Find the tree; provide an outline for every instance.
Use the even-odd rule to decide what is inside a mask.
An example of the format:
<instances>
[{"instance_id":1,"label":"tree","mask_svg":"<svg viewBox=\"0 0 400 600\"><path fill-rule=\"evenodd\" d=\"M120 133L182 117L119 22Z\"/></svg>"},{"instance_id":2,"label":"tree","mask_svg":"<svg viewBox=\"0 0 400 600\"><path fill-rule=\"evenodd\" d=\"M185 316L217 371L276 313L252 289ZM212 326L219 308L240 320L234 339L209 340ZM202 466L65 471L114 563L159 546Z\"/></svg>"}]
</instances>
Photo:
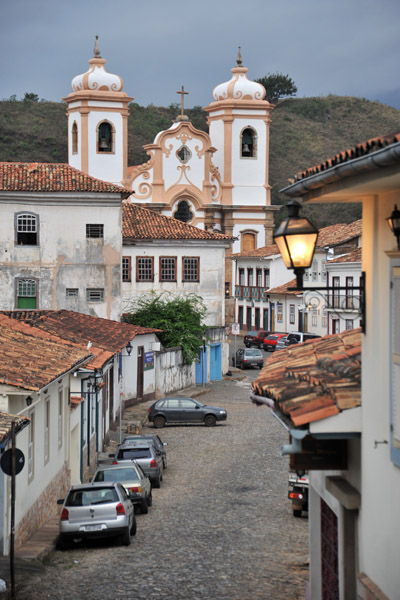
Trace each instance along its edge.
<instances>
[{"instance_id":1,"label":"tree","mask_svg":"<svg viewBox=\"0 0 400 600\"><path fill-rule=\"evenodd\" d=\"M280 98L288 96L294 96L297 92L297 87L292 79L288 75L284 75L280 73L276 73L274 74L268 74L262 78L254 80L258 83L262 84L266 90L266 99L273 104L276 104Z\"/></svg>"},{"instance_id":2,"label":"tree","mask_svg":"<svg viewBox=\"0 0 400 600\"><path fill-rule=\"evenodd\" d=\"M157 293L153 290L150 294L142 295L128 307L128 313L125 318L127 322L145 327L161 329L162 333L157 334L162 344L166 347L181 346L185 362L190 364L198 355L199 347L203 342L206 330L203 319L207 311L202 298L195 294L175 295L167 293Z\"/></svg>"},{"instance_id":3,"label":"tree","mask_svg":"<svg viewBox=\"0 0 400 600\"><path fill-rule=\"evenodd\" d=\"M34 93L30 93L26 92L23 99L24 102L38 102L39 98L38 95Z\"/></svg>"}]
</instances>

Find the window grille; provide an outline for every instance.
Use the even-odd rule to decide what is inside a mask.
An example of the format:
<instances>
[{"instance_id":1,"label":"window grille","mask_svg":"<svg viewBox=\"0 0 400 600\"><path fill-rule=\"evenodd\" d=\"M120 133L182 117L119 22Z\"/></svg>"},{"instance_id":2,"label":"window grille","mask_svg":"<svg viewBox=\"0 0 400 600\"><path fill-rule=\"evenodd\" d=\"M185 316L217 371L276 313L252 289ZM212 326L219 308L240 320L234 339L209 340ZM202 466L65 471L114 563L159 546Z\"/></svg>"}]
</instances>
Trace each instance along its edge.
<instances>
[{"instance_id":1,"label":"window grille","mask_svg":"<svg viewBox=\"0 0 400 600\"><path fill-rule=\"evenodd\" d=\"M161 257L160 260L160 271L161 275L160 280L163 281L176 281L176 257Z\"/></svg>"},{"instance_id":2,"label":"window grille","mask_svg":"<svg viewBox=\"0 0 400 600\"><path fill-rule=\"evenodd\" d=\"M87 302L103 302L104 300L104 289L102 288L88 288L86 291L86 296Z\"/></svg>"},{"instance_id":3,"label":"window grille","mask_svg":"<svg viewBox=\"0 0 400 600\"><path fill-rule=\"evenodd\" d=\"M77 288L66 288L66 298L77 298L79 294L79 289Z\"/></svg>"},{"instance_id":4,"label":"window grille","mask_svg":"<svg viewBox=\"0 0 400 600\"><path fill-rule=\"evenodd\" d=\"M187 162L190 158L192 154L188 147L184 145L180 147L176 154L178 158L183 164Z\"/></svg>"},{"instance_id":5,"label":"window grille","mask_svg":"<svg viewBox=\"0 0 400 600\"><path fill-rule=\"evenodd\" d=\"M137 281L153 281L153 269L154 261L153 257L137 257Z\"/></svg>"},{"instance_id":6,"label":"window grille","mask_svg":"<svg viewBox=\"0 0 400 600\"><path fill-rule=\"evenodd\" d=\"M192 281L199 282L199 257L183 257L183 281Z\"/></svg>"},{"instance_id":7,"label":"window grille","mask_svg":"<svg viewBox=\"0 0 400 600\"><path fill-rule=\"evenodd\" d=\"M86 238L89 239L104 239L104 225L102 224L86 224Z\"/></svg>"}]
</instances>

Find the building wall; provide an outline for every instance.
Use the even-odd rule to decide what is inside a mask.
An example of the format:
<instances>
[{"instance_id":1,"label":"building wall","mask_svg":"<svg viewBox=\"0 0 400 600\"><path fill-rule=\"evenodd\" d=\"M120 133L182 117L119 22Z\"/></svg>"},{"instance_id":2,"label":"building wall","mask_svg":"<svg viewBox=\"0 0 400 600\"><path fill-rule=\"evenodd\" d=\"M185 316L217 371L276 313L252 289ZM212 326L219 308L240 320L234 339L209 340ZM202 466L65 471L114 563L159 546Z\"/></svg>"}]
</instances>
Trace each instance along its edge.
<instances>
[{"instance_id":1,"label":"building wall","mask_svg":"<svg viewBox=\"0 0 400 600\"><path fill-rule=\"evenodd\" d=\"M101 206L93 197L72 203L63 196L54 195L31 198L30 201L12 201L1 203L2 218L0 224L0 309L5 310L16 309L16 278L36 278L38 282L38 295L37 308L58 310L63 308L106 318L119 320L121 312L121 268L120 259L122 246L120 197L109 201L110 206ZM27 211L39 216L39 246L23 246L15 244L15 214ZM86 239L86 224L104 224L104 239ZM104 289L104 302L87 302L86 292L89 288ZM78 289L78 297L68 298L66 289Z\"/></svg>"}]
</instances>

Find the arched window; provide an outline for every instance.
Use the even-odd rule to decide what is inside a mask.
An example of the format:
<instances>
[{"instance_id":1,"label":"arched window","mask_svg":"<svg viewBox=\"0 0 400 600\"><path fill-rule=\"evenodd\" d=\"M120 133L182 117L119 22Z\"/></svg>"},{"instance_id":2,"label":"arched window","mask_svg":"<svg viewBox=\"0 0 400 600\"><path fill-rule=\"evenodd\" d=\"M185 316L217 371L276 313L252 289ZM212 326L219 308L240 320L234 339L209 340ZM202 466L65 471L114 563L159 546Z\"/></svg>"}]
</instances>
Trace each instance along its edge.
<instances>
[{"instance_id":1,"label":"arched window","mask_svg":"<svg viewBox=\"0 0 400 600\"><path fill-rule=\"evenodd\" d=\"M78 127L76 122L74 122L72 126L72 154L77 154L78 152Z\"/></svg>"},{"instance_id":2,"label":"arched window","mask_svg":"<svg viewBox=\"0 0 400 600\"><path fill-rule=\"evenodd\" d=\"M189 222L193 217L193 213L191 212L190 207L187 201L185 200L181 200L178 204L177 210L176 211L173 216L177 220L179 220L185 223Z\"/></svg>"},{"instance_id":3,"label":"arched window","mask_svg":"<svg viewBox=\"0 0 400 600\"><path fill-rule=\"evenodd\" d=\"M107 153L113 152L114 133L111 124L105 121L100 124L98 128L98 153L103 152Z\"/></svg>"},{"instance_id":4,"label":"arched window","mask_svg":"<svg viewBox=\"0 0 400 600\"><path fill-rule=\"evenodd\" d=\"M257 136L255 130L249 127L247 127L242 131L241 136L241 158L256 158L256 146Z\"/></svg>"},{"instance_id":5,"label":"arched window","mask_svg":"<svg viewBox=\"0 0 400 600\"><path fill-rule=\"evenodd\" d=\"M256 233L250 232L245 232L241 234L241 252L253 250L256 248Z\"/></svg>"},{"instance_id":6,"label":"arched window","mask_svg":"<svg viewBox=\"0 0 400 600\"><path fill-rule=\"evenodd\" d=\"M38 280L35 278L30 279L16 278L16 308L23 309L36 309L38 304Z\"/></svg>"},{"instance_id":7,"label":"arched window","mask_svg":"<svg viewBox=\"0 0 400 600\"><path fill-rule=\"evenodd\" d=\"M25 213L19 213L15 215L15 244L20 246L22 245L35 246L39 245L39 216L33 213L23 212Z\"/></svg>"}]
</instances>

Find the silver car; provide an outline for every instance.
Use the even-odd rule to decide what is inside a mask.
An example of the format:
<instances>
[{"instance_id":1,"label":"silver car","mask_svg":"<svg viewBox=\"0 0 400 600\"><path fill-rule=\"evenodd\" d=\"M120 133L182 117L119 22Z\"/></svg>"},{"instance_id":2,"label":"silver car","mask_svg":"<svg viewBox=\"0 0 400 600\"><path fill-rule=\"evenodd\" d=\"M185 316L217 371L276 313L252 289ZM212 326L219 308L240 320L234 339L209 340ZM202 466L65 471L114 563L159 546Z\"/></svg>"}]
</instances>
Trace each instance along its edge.
<instances>
[{"instance_id":1,"label":"silver car","mask_svg":"<svg viewBox=\"0 0 400 600\"><path fill-rule=\"evenodd\" d=\"M111 482L118 481L123 485L130 498L132 503L140 508L141 514L148 514L148 507L152 505L152 489L150 481L140 466L133 462L128 465L99 465L92 479L92 482Z\"/></svg>"},{"instance_id":2,"label":"silver car","mask_svg":"<svg viewBox=\"0 0 400 600\"><path fill-rule=\"evenodd\" d=\"M136 534L136 522L133 505L123 486L118 482L112 483L88 483L71 487L65 499L58 500L56 504L63 504L59 524L59 545L63 547L72 542L76 543L86 539L110 537L118 537L120 542L124 545L129 545L131 541L131 536Z\"/></svg>"},{"instance_id":3,"label":"silver car","mask_svg":"<svg viewBox=\"0 0 400 600\"><path fill-rule=\"evenodd\" d=\"M136 443L130 442L119 446L115 454L108 455L115 460L115 464L129 464L133 461L140 465L144 472L150 480L153 487L160 488L161 482L163 477L162 473L163 467L163 463L161 455L152 444L145 444L142 442Z\"/></svg>"}]
</instances>

